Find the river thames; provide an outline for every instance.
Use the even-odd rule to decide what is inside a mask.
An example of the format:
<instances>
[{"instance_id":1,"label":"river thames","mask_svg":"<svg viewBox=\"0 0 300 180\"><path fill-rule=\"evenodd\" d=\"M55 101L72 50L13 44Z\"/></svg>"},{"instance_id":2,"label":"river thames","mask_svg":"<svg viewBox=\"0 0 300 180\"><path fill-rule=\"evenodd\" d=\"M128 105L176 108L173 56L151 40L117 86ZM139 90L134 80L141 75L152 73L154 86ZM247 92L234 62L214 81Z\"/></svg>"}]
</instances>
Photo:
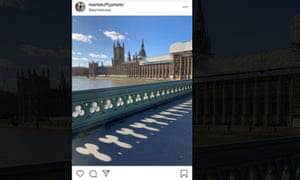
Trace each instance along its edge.
<instances>
[{"instance_id":1,"label":"river thames","mask_svg":"<svg viewBox=\"0 0 300 180\"><path fill-rule=\"evenodd\" d=\"M72 91L86 90L89 89L96 89L112 87L124 86L128 85L139 84L157 82L162 82L160 81L150 80L134 79L130 79L126 78L122 79L118 78L119 79L101 79L91 80L87 78L84 78L72 77Z\"/></svg>"}]
</instances>

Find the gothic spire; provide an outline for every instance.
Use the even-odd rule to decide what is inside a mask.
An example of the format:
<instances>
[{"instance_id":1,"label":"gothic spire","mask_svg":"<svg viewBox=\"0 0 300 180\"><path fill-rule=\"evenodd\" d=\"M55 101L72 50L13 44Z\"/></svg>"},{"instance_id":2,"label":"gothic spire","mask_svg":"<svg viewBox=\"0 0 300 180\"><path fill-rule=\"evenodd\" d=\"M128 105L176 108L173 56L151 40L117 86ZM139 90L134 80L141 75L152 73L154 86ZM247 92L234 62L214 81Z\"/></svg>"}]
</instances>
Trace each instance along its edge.
<instances>
[{"instance_id":1,"label":"gothic spire","mask_svg":"<svg viewBox=\"0 0 300 180\"><path fill-rule=\"evenodd\" d=\"M144 57L146 57L146 52L144 46L144 40L142 39L141 49L139 53L139 56Z\"/></svg>"},{"instance_id":2,"label":"gothic spire","mask_svg":"<svg viewBox=\"0 0 300 180\"><path fill-rule=\"evenodd\" d=\"M130 63L131 61L131 55L129 50L128 53L128 57L127 59Z\"/></svg>"},{"instance_id":3,"label":"gothic spire","mask_svg":"<svg viewBox=\"0 0 300 180\"><path fill-rule=\"evenodd\" d=\"M194 35L193 36L195 37L195 41L193 41L194 52L200 53L203 54L207 54L211 53L210 48L210 40L205 28L205 22L203 13L202 8L202 4L201 0L199 0L197 5L193 6L195 7L194 11L195 13L193 17L194 17L193 19L195 26L192 27L194 28L193 31Z\"/></svg>"}]
</instances>

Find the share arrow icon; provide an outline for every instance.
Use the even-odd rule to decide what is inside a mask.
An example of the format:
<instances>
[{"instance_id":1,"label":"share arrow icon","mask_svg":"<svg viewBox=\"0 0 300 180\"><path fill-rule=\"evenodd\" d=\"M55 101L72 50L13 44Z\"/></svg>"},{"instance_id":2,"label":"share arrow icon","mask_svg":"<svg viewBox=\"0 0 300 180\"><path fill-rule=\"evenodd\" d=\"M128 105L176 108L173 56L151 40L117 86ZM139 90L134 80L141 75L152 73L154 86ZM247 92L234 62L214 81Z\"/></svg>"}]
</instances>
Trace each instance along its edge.
<instances>
[{"instance_id":1,"label":"share arrow icon","mask_svg":"<svg viewBox=\"0 0 300 180\"><path fill-rule=\"evenodd\" d=\"M107 177L110 171L111 170L102 170L103 174L104 172L105 177Z\"/></svg>"}]
</instances>

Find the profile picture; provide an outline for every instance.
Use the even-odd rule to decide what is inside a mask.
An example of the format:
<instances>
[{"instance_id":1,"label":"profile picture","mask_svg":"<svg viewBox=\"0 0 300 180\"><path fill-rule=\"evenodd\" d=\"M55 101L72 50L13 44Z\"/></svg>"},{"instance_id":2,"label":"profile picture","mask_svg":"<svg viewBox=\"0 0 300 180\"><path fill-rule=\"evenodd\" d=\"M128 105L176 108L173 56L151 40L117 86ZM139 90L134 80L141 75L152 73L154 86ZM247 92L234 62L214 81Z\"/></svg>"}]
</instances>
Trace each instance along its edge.
<instances>
[{"instance_id":1,"label":"profile picture","mask_svg":"<svg viewBox=\"0 0 300 180\"><path fill-rule=\"evenodd\" d=\"M75 6L76 10L79 12L83 12L85 10L85 6L86 7L84 2L77 2Z\"/></svg>"}]
</instances>

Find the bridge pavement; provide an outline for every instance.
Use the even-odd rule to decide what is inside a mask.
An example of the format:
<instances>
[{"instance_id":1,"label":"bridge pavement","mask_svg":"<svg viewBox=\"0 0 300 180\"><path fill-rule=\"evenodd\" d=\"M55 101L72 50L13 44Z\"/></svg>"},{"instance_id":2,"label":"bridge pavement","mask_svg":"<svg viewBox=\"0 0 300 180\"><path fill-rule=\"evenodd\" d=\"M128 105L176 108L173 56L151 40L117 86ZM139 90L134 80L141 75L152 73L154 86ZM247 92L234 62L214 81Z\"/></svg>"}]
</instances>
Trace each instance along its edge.
<instances>
[{"instance_id":1,"label":"bridge pavement","mask_svg":"<svg viewBox=\"0 0 300 180\"><path fill-rule=\"evenodd\" d=\"M72 145L72 164L75 165L191 165L192 161L192 97L189 95L166 104L120 119L110 123L73 136Z\"/></svg>"}]
</instances>

